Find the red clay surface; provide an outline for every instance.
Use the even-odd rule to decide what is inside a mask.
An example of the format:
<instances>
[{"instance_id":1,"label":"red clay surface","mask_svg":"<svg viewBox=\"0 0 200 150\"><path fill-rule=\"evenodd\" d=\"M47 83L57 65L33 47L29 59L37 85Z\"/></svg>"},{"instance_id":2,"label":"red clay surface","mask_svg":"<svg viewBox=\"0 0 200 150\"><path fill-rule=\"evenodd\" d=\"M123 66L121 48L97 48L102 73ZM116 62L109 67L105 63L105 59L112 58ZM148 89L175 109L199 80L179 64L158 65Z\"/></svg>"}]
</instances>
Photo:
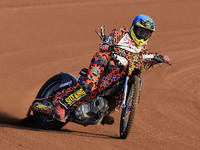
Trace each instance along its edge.
<instances>
[{"instance_id":1,"label":"red clay surface","mask_svg":"<svg viewBox=\"0 0 200 150\"><path fill-rule=\"evenodd\" d=\"M31 2L26 0L1 0L0 5L0 98L0 149L25 149L101 149L105 150L110 149L115 150L122 149L145 150L161 150L165 149L172 150L200 150L200 145L200 69L200 50L199 46L200 40L200 22L199 18L200 12L200 1L198 0L128 0L55 0L32 0ZM116 112L114 114L116 120L113 126L105 126L100 125L84 127L76 124L70 123L65 126L59 131L46 131L35 128L18 125L19 119L24 117L29 106L35 97L37 92L45 81L52 76L62 71L70 73L77 77L80 69L88 66L91 58L98 49L100 41L94 30L99 29L101 25L105 25L109 34L113 28L118 28L123 25L129 27L134 17L141 13L146 14L152 17L156 24L156 31L148 45L150 51L168 55L171 59L173 67L165 65L143 72L144 85L142 90L141 101L137 110L135 120L129 137L125 140L118 139L119 135L119 123L120 113Z\"/></svg>"}]
</instances>

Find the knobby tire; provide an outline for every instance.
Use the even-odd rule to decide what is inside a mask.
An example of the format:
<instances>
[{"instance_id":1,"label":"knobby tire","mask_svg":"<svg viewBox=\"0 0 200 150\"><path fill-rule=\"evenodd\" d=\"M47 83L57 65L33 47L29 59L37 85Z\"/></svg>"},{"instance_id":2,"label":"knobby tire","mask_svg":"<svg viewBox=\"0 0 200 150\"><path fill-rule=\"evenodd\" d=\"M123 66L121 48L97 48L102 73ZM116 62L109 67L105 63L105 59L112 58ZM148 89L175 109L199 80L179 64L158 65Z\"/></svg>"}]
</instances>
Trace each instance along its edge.
<instances>
[{"instance_id":1,"label":"knobby tire","mask_svg":"<svg viewBox=\"0 0 200 150\"><path fill-rule=\"evenodd\" d=\"M52 130L57 130L61 128L65 125L65 123L57 121L58 120L51 119L42 115L41 114L37 112L33 112L33 116L36 124L39 128L43 129ZM49 95L52 91L52 90L60 85L62 81L62 77L59 73L58 75L56 75L51 78L46 82L45 83L41 88L38 93L36 97L37 99L40 98L46 98L46 100L49 96Z\"/></svg>"},{"instance_id":2,"label":"knobby tire","mask_svg":"<svg viewBox=\"0 0 200 150\"><path fill-rule=\"evenodd\" d=\"M129 133L130 133L131 127L133 123L134 117L135 119L135 114L136 110L140 95L140 79L136 74L134 77L134 82L128 89L128 91L126 101L126 106L130 104L132 105L131 109L129 109L126 107L122 109L120 124L120 137L121 139L125 139L127 138ZM130 114L128 114L129 112L130 110Z\"/></svg>"}]
</instances>

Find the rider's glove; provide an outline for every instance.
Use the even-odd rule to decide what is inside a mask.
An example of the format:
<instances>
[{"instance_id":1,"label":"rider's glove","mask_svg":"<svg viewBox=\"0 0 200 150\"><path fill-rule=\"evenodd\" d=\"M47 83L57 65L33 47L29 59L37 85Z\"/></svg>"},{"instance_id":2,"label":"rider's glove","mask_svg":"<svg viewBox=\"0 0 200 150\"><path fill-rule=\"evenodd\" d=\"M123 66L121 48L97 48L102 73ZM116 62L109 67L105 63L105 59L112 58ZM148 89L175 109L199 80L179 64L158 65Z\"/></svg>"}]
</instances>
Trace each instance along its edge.
<instances>
[{"instance_id":1,"label":"rider's glove","mask_svg":"<svg viewBox=\"0 0 200 150\"><path fill-rule=\"evenodd\" d=\"M170 63L170 58L168 56L164 55L163 58L163 60L169 63Z\"/></svg>"},{"instance_id":2,"label":"rider's glove","mask_svg":"<svg viewBox=\"0 0 200 150\"><path fill-rule=\"evenodd\" d=\"M104 45L101 45L99 49L102 51L108 51L109 47L110 46L106 44L102 44Z\"/></svg>"},{"instance_id":3,"label":"rider's glove","mask_svg":"<svg viewBox=\"0 0 200 150\"><path fill-rule=\"evenodd\" d=\"M164 61L168 63L170 62L170 58L168 56L164 55L158 55L157 57L156 55L154 59L159 63L162 63Z\"/></svg>"}]
</instances>

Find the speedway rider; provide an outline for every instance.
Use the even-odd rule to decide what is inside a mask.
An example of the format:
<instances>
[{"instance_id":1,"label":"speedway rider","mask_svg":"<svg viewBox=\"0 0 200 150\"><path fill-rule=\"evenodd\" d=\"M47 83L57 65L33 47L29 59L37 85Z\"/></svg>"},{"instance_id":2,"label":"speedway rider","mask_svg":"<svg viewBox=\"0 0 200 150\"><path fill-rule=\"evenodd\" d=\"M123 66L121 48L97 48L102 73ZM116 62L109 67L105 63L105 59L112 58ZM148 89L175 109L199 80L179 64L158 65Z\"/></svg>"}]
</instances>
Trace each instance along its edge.
<instances>
[{"instance_id":1,"label":"speedway rider","mask_svg":"<svg viewBox=\"0 0 200 150\"><path fill-rule=\"evenodd\" d=\"M147 42L155 30L155 25L153 20L148 16L141 14L136 17L133 21L132 26L131 24L130 31L128 28L122 27L118 30L114 30L106 39L101 45L98 52L94 55L92 59L88 70L86 79L83 81L77 83L76 85L66 89L63 89L55 94L55 96L53 99L53 104L56 105L55 109L52 114L54 118L60 121L65 122L65 117L66 110L75 105L77 106L81 104L81 102L85 97L85 103L92 101L87 99L86 100L87 95L89 95L98 88L99 81L101 77L113 71L113 69L121 69L124 67L119 67L119 62L123 66L127 65L127 61L120 57L113 58L113 54L111 56L110 45L122 43L124 39L128 40L127 44L138 53L142 53L144 54L148 53L147 48ZM114 124L114 118L109 114L103 118L102 124ZM168 63L170 61L169 57L160 55L159 56ZM153 54L157 55L156 53Z\"/></svg>"}]
</instances>

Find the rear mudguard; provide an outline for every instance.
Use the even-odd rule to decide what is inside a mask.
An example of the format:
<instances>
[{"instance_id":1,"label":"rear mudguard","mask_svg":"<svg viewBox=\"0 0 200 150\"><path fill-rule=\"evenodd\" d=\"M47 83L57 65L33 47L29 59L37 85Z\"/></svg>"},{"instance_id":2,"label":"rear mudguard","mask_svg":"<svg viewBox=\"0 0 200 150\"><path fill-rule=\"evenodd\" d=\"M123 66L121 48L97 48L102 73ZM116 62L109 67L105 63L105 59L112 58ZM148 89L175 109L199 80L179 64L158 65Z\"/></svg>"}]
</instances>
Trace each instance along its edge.
<instances>
[{"instance_id":1,"label":"rear mudguard","mask_svg":"<svg viewBox=\"0 0 200 150\"><path fill-rule=\"evenodd\" d=\"M70 74L68 73L62 72L60 73L62 77L62 85L61 83L60 87L70 86L69 85L71 86L76 84L78 80L77 78Z\"/></svg>"}]
</instances>

